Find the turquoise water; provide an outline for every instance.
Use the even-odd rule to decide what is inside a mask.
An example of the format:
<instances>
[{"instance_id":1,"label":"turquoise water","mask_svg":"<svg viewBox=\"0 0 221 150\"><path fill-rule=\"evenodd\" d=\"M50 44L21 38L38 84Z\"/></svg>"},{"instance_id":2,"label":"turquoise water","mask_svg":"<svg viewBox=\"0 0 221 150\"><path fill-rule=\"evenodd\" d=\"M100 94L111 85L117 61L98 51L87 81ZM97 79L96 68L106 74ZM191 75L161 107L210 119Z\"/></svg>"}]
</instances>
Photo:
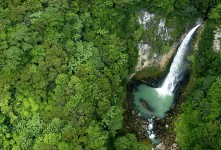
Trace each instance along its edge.
<instances>
[{"instance_id":1,"label":"turquoise water","mask_svg":"<svg viewBox=\"0 0 221 150\"><path fill-rule=\"evenodd\" d=\"M135 106L139 112L140 115L145 118L150 118L154 116L156 117L163 118L166 114L166 113L170 108L173 102L174 96L174 94L163 91L159 88L153 88L148 86L144 84L137 86L137 91L136 91L133 93L134 97L134 102ZM145 105L144 103L145 101Z\"/></svg>"}]
</instances>

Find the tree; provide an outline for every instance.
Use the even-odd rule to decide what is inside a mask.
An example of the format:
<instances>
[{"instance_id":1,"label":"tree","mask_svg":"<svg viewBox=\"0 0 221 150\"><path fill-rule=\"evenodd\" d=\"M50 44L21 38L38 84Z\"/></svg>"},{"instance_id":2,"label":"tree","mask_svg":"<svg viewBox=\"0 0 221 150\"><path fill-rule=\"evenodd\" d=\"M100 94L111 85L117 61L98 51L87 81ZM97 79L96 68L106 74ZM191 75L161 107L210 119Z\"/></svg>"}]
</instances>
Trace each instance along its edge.
<instances>
[{"instance_id":1,"label":"tree","mask_svg":"<svg viewBox=\"0 0 221 150\"><path fill-rule=\"evenodd\" d=\"M212 8L211 12L209 14L209 18L214 20L216 24L220 29L221 27L221 20L220 22L221 18L221 4L219 4L214 8Z\"/></svg>"},{"instance_id":2,"label":"tree","mask_svg":"<svg viewBox=\"0 0 221 150\"><path fill-rule=\"evenodd\" d=\"M87 130L88 137L89 143L88 147L91 149L98 150L96 149L103 150L107 149L107 142L108 136L108 132L102 131L102 129L100 125L94 121L93 120Z\"/></svg>"},{"instance_id":3,"label":"tree","mask_svg":"<svg viewBox=\"0 0 221 150\"><path fill-rule=\"evenodd\" d=\"M138 142L134 134L131 134L129 133L125 135L125 136L117 138L114 144L116 149L119 150L135 150L133 149L140 150L145 150L147 149L146 145L139 143Z\"/></svg>"}]
</instances>

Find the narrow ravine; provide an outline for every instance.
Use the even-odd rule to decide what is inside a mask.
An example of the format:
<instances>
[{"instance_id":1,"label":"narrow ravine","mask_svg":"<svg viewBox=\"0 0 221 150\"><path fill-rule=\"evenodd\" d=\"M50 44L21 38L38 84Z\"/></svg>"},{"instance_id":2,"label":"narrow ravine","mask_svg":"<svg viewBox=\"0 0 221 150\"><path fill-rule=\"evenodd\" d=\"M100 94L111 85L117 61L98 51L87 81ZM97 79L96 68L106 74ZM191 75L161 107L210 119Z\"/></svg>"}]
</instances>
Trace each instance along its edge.
<instances>
[{"instance_id":1,"label":"narrow ravine","mask_svg":"<svg viewBox=\"0 0 221 150\"><path fill-rule=\"evenodd\" d=\"M185 69L184 64L184 60L186 56L192 36L200 25L201 24L199 24L189 31L189 32L185 37L179 47L171 65L169 72L166 77L161 86L157 88L153 88L148 86L144 84L139 85L134 93L133 92L134 98L134 103L136 108L139 112L140 116L141 116L147 119L149 123L147 130L148 135L150 139L151 139L153 144L158 143L159 141L153 130L154 126L154 118L164 118L166 115L166 113L170 108L173 102L174 98L174 92L177 85L182 79L183 77L182 75Z\"/></svg>"}]
</instances>

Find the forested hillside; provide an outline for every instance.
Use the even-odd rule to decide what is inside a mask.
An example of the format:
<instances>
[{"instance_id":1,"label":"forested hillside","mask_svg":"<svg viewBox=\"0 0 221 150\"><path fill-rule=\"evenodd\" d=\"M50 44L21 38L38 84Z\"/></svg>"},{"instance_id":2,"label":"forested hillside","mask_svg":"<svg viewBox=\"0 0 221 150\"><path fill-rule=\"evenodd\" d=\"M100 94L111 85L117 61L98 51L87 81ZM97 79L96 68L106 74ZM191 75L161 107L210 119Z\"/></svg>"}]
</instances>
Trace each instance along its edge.
<instances>
[{"instance_id":1,"label":"forested hillside","mask_svg":"<svg viewBox=\"0 0 221 150\"><path fill-rule=\"evenodd\" d=\"M199 16L206 17L211 8L215 7L218 1L205 0L201 2L193 0L153 0L54 0L0 0L0 150L83 150L103 150L108 149L127 150L142 150L147 149L143 143L139 142L134 134L123 129L123 105L126 95L126 86L129 74L133 71L137 60L137 45L142 37L143 28L137 22L138 14L141 9L148 9L152 12L157 13L168 19L167 24L178 28L175 36L179 36L188 24ZM205 101L210 100L213 107L205 119L209 119L214 128L209 128L207 133L212 133L216 138L219 130L215 124L219 124L220 114L220 97L218 93L221 81L219 68L220 60L215 54L208 58L207 53L203 52L195 58L204 63L199 65L199 88L201 88L208 75L213 76L208 82L201 98ZM220 5L209 14L215 24L220 23ZM216 67L210 70L204 67L213 59ZM180 144L184 147L188 146L181 144L186 142L184 137L180 140ZM210 108L208 103L202 103L203 107Z\"/></svg>"},{"instance_id":2,"label":"forested hillside","mask_svg":"<svg viewBox=\"0 0 221 150\"><path fill-rule=\"evenodd\" d=\"M123 119L122 115L123 113L122 102L125 98L125 82L128 77L128 71L136 62L136 53L137 42L140 37L136 13L137 3L132 1L121 1L113 3L112 1L82 1L60 0L14 0L10 1L0 0L0 58L0 149L27 150L35 149L42 150L47 150L58 149L63 150L76 149L106 149L126 147L134 147L134 149L144 149L143 145L138 144L135 136L128 134L120 138L116 135L117 131L122 128Z\"/></svg>"}]
</instances>

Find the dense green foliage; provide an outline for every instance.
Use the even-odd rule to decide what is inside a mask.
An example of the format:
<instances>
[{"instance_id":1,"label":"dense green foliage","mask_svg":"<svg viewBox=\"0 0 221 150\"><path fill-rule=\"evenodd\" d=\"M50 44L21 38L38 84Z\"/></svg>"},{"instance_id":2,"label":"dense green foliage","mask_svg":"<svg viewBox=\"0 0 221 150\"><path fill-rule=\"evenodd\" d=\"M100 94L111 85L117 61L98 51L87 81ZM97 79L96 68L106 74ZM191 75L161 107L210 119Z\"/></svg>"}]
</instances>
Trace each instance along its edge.
<instances>
[{"instance_id":1,"label":"dense green foliage","mask_svg":"<svg viewBox=\"0 0 221 150\"><path fill-rule=\"evenodd\" d=\"M96 150L113 149L137 149L147 149L143 144L139 143L133 134L127 133L119 135L118 131L122 129L123 119L123 111L122 103L125 98L125 88L129 72L131 72L137 60L137 44L141 38L143 29L137 23L137 13L142 8L146 8L153 12L157 12L161 15L168 19L167 24L178 29L173 33L174 37L178 37L188 23L194 20L194 17L205 13L201 7L208 9L218 2L211 3L207 0L199 2L184 0L158 0L154 1L150 0L37 0L0 0L0 113L0 149L9 150L71 150L92 149ZM220 78L214 79L208 87L211 92L216 89L220 82ZM220 5L211 12L211 19L218 20L217 10L219 14ZM213 95L208 93L204 97L209 100ZM218 115L211 115L211 119L215 120ZM215 99L219 99L218 94ZM214 130L214 135L218 130Z\"/></svg>"},{"instance_id":2,"label":"dense green foliage","mask_svg":"<svg viewBox=\"0 0 221 150\"><path fill-rule=\"evenodd\" d=\"M221 70L219 66L220 66L221 61L220 57L221 55L218 53L213 52L213 43L214 35L213 30L214 32L215 28L208 24L205 28L201 36L202 37L200 40L198 47L199 51L196 52L195 57L195 63L194 61L196 72L200 77L203 76L203 77L206 76L210 75L213 76L221 75Z\"/></svg>"},{"instance_id":3,"label":"dense green foliage","mask_svg":"<svg viewBox=\"0 0 221 150\"><path fill-rule=\"evenodd\" d=\"M162 70L161 68L153 66L146 68L139 72L138 71L134 77L136 80L145 79L146 79L149 80L147 79L156 80L158 79L163 75L161 74L165 74L166 69Z\"/></svg>"},{"instance_id":4,"label":"dense green foliage","mask_svg":"<svg viewBox=\"0 0 221 150\"><path fill-rule=\"evenodd\" d=\"M181 19L185 16L198 16L207 17L208 13L209 13L211 8L213 8L218 4L220 3L220 0L202 0L198 1L194 0L144 0L143 2L143 6L144 6L150 10L150 11L154 11L161 14L161 15L166 16L176 15L182 17L179 19Z\"/></svg>"},{"instance_id":5,"label":"dense green foliage","mask_svg":"<svg viewBox=\"0 0 221 150\"><path fill-rule=\"evenodd\" d=\"M183 112L178 118L176 124L177 140L182 149L187 150L192 149L196 150L211 149L217 150L221 149L221 127L220 129L221 121L221 94L221 70L220 66L221 62L221 56L220 52L214 52L213 48L213 44L214 34L213 32L215 28L214 24L208 21L202 34L200 40L198 44L198 50L194 53L193 60L193 67L195 79L191 81L196 83L194 87L185 100L182 106Z\"/></svg>"},{"instance_id":6,"label":"dense green foliage","mask_svg":"<svg viewBox=\"0 0 221 150\"><path fill-rule=\"evenodd\" d=\"M212 8L211 12L209 14L209 18L212 19L216 26L217 25L220 29L221 27L221 1L216 7Z\"/></svg>"},{"instance_id":7,"label":"dense green foliage","mask_svg":"<svg viewBox=\"0 0 221 150\"><path fill-rule=\"evenodd\" d=\"M63 150L76 149L104 149L121 148L125 141L130 144L123 145L124 149L130 149L131 145L135 149L144 149L143 145L139 143L134 135L126 135L118 138L117 131L122 128L123 118L123 113L122 102L125 98L125 86L128 75L128 70L134 66L136 62L137 54L136 49L140 34L136 13L138 6L138 2L130 0L111 1L50 0L16 0L10 1L0 0L0 16L1 20L0 25L0 149L27 150L51 150L58 149Z\"/></svg>"},{"instance_id":8,"label":"dense green foliage","mask_svg":"<svg viewBox=\"0 0 221 150\"><path fill-rule=\"evenodd\" d=\"M173 31L171 37L176 39L177 38L184 32L185 32L186 28L190 24L191 24L195 23L196 19L196 18L203 17L201 18L206 18L208 17L208 13L211 12L211 8L213 8L217 6L220 2L220 0L144 0L142 4L144 8L146 8L148 11L156 13L165 18L166 18L166 24L169 28L170 27L177 29ZM216 8L216 13L215 17L219 18L220 17L219 12L220 14L220 6Z\"/></svg>"}]
</instances>

